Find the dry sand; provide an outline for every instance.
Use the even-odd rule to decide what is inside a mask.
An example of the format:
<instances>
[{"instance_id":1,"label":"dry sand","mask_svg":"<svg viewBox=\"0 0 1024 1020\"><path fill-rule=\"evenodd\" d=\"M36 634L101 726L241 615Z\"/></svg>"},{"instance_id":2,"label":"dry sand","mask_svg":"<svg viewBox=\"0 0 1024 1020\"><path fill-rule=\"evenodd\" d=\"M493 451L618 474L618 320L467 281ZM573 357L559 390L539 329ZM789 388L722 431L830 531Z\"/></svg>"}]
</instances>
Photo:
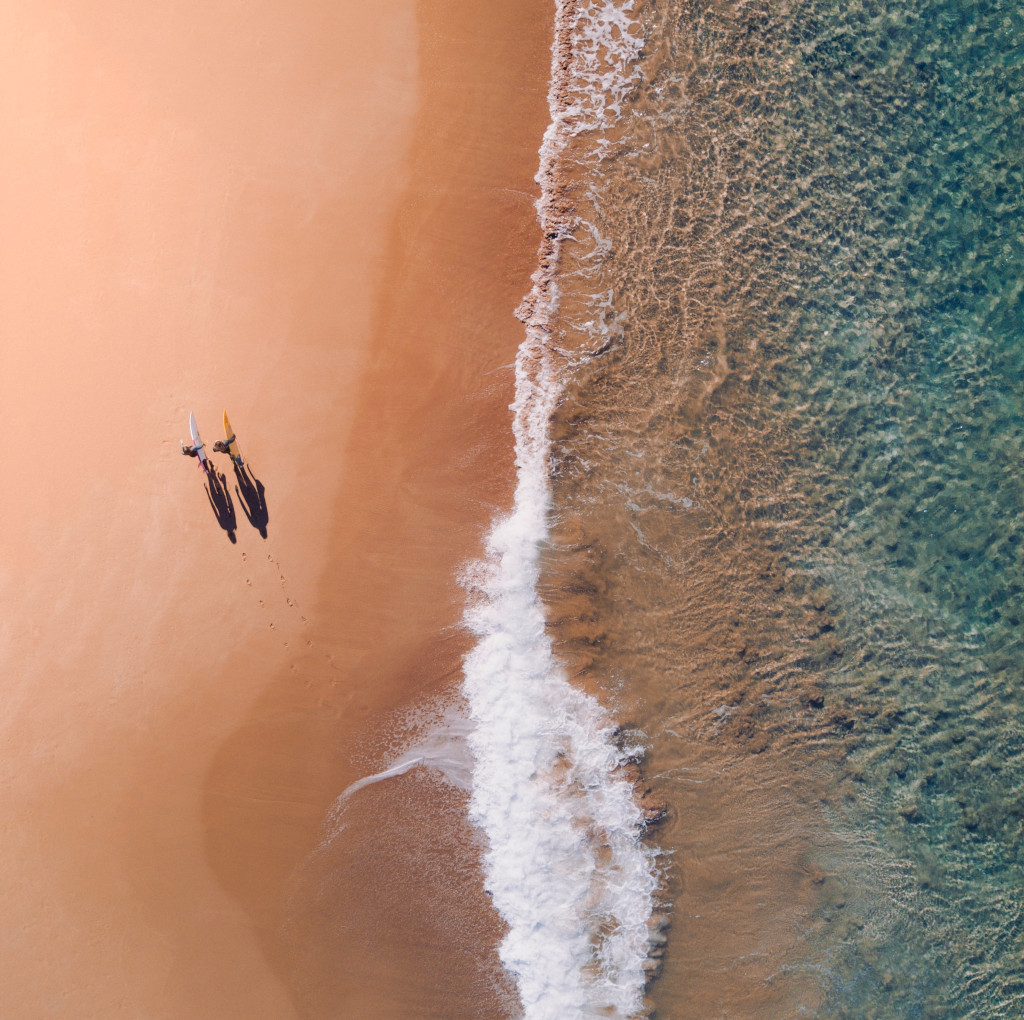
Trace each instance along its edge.
<instances>
[{"instance_id":1,"label":"dry sand","mask_svg":"<svg viewBox=\"0 0 1024 1020\"><path fill-rule=\"evenodd\" d=\"M330 803L358 773L365 735L383 732L391 712L452 685L463 647L456 573L511 490L510 363L523 331L510 313L527 289L537 246L532 175L545 122L551 12L546 0L279 4L16 2L0 11L5 151L0 205L0 419L3 423L0 621L2 627L0 988L6 1016L226 1017L496 1015L478 996L502 994L488 947L500 930L474 873L474 837L459 820L460 799L413 778L354 809L346 837L312 860ZM178 455L192 409L210 446L225 406L266 493L270 520L266 541L239 514L236 545L215 523L196 463Z\"/></svg>"}]
</instances>

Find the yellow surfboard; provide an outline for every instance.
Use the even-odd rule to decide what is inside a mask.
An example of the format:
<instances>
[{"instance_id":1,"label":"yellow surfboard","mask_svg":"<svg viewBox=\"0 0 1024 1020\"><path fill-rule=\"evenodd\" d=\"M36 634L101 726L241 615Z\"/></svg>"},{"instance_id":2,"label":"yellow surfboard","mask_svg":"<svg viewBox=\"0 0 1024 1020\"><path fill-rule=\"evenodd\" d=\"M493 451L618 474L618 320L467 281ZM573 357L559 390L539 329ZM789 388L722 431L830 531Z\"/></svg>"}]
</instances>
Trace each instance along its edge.
<instances>
[{"instance_id":1,"label":"yellow surfboard","mask_svg":"<svg viewBox=\"0 0 1024 1020\"><path fill-rule=\"evenodd\" d=\"M240 454L235 435L231 426L226 410L223 415L223 421L228 451L234 462L240 467L245 464Z\"/></svg>"}]
</instances>

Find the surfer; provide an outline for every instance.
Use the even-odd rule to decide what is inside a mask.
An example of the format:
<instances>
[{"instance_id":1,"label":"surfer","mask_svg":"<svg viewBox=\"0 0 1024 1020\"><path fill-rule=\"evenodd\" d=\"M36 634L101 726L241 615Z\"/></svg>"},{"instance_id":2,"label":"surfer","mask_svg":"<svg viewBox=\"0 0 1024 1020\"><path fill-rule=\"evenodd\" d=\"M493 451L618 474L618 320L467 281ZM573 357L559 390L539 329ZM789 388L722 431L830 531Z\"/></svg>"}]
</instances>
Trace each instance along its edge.
<instances>
[{"instance_id":1,"label":"surfer","mask_svg":"<svg viewBox=\"0 0 1024 1020\"><path fill-rule=\"evenodd\" d=\"M238 449L236 437L225 412L224 415L224 423L226 439L216 441L213 446L213 450L219 453L224 453L230 456L236 468L240 468L244 467L244 462Z\"/></svg>"},{"instance_id":2,"label":"surfer","mask_svg":"<svg viewBox=\"0 0 1024 1020\"><path fill-rule=\"evenodd\" d=\"M214 451L227 454L231 457L236 470L244 465L241 457L232 451L231 446L235 441L235 437L232 434L231 438L226 441L219 440L214 442L213 447Z\"/></svg>"},{"instance_id":3,"label":"surfer","mask_svg":"<svg viewBox=\"0 0 1024 1020\"><path fill-rule=\"evenodd\" d=\"M204 445L201 440L187 447L183 442L180 443L182 455L198 459L201 468L208 477L211 471L211 463L204 451Z\"/></svg>"}]
</instances>

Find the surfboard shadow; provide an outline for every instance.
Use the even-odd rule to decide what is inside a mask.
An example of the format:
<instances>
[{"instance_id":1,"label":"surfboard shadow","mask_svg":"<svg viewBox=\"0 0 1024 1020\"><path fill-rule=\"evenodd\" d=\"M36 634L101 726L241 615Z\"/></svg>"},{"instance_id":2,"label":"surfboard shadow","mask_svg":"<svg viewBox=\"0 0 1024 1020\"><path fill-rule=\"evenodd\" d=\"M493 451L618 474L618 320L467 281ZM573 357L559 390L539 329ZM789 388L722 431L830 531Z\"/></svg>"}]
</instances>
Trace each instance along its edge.
<instances>
[{"instance_id":1,"label":"surfboard shadow","mask_svg":"<svg viewBox=\"0 0 1024 1020\"><path fill-rule=\"evenodd\" d=\"M236 481L236 492L245 515L250 524L258 531L262 538L266 539L269 516L265 495L265 489L261 481L250 475L247 466L239 467L237 463L233 465Z\"/></svg>"},{"instance_id":2,"label":"surfboard shadow","mask_svg":"<svg viewBox=\"0 0 1024 1020\"><path fill-rule=\"evenodd\" d=\"M224 476L214 471L208 476L206 490L207 496L218 523L226 532L229 539L232 543L236 543L237 518L230 493L225 484L226 480Z\"/></svg>"}]
</instances>

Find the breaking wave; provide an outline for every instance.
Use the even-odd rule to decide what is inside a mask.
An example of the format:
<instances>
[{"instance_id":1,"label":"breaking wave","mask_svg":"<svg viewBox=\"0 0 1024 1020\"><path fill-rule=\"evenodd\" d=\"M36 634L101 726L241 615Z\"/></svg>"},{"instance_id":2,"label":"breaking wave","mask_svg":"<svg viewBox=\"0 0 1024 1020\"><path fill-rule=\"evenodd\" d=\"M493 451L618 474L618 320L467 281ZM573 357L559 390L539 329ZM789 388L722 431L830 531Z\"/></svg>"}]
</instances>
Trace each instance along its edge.
<instances>
[{"instance_id":1,"label":"breaking wave","mask_svg":"<svg viewBox=\"0 0 1024 1020\"><path fill-rule=\"evenodd\" d=\"M554 653L538 588L541 549L547 537L550 503L548 422L561 390L559 353L550 348L549 324L558 306L557 272L560 248L579 227L560 178L560 159L571 142L586 134L590 159L599 163L606 146L604 133L614 125L634 84L641 41L631 2L562 2L557 9L549 104L552 118L541 148L539 218L544 237L532 290L518 313L527 328L515 365L514 431L517 478L513 509L490 530L485 557L468 568L462 580L470 596L464 622L478 640L464 662L464 693L474 725L468 737L474 760L470 814L487 839L485 866L487 890L510 928L499 950L504 966L516 977L526 1020L558 1020L599 1015L627 1018L642 1010L656 880L653 853L640 842L644 820L623 765L640 750L622 746L609 715L595 699L571 684Z\"/></svg>"}]
</instances>

